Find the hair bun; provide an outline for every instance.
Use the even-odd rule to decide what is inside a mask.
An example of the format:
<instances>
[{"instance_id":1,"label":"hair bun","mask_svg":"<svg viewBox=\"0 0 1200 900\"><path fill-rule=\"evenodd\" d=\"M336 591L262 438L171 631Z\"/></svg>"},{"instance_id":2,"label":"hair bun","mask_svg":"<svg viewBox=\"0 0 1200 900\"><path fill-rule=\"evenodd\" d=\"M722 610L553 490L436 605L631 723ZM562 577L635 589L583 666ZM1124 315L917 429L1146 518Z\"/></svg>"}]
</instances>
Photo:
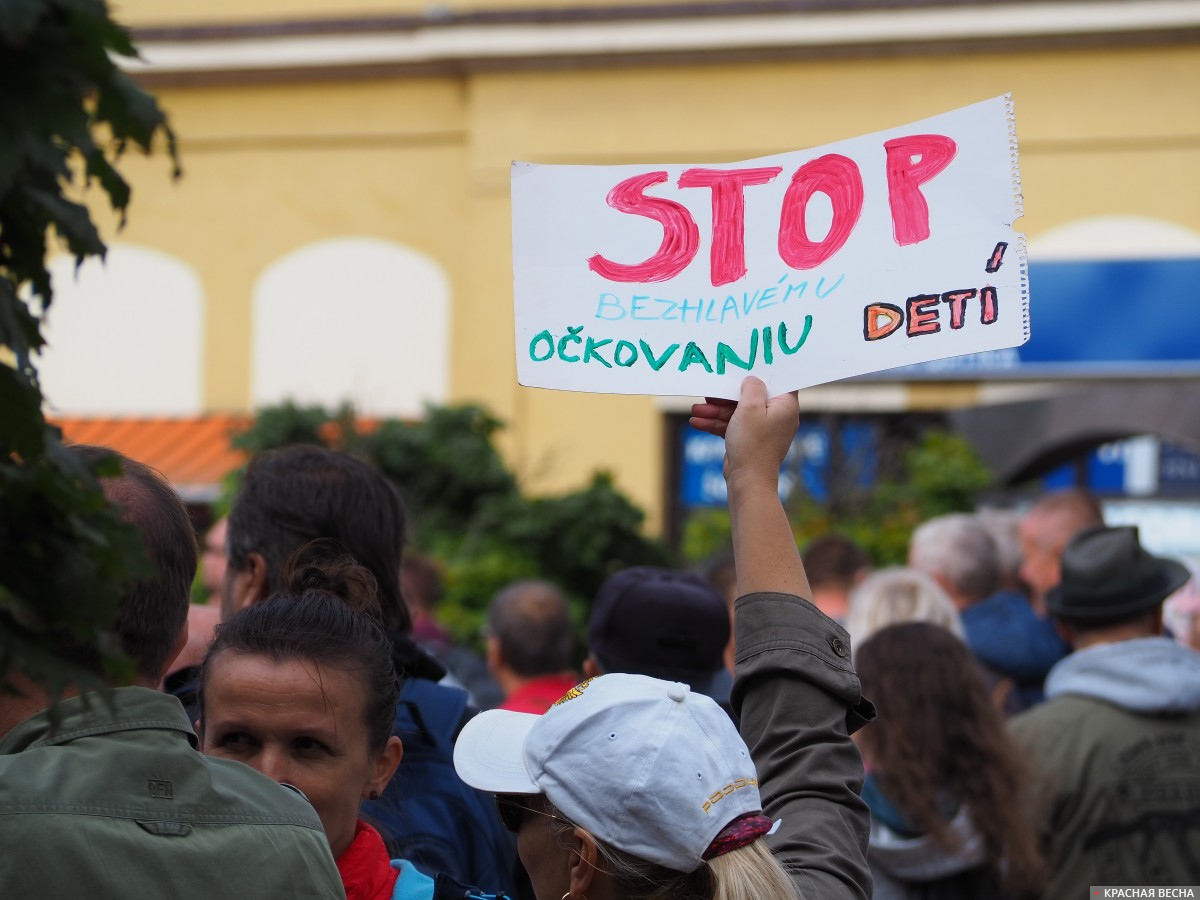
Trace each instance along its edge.
<instances>
[{"instance_id":1,"label":"hair bun","mask_svg":"<svg viewBox=\"0 0 1200 900\"><path fill-rule=\"evenodd\" d=\"M284 565L282 592L297 594L316 591L333 595L353 611L379 619L380 609L378 584L369 570L362 566L335 541L327 539L317 539L302 546L291 555Z\"/></svg>"}]
</instances>

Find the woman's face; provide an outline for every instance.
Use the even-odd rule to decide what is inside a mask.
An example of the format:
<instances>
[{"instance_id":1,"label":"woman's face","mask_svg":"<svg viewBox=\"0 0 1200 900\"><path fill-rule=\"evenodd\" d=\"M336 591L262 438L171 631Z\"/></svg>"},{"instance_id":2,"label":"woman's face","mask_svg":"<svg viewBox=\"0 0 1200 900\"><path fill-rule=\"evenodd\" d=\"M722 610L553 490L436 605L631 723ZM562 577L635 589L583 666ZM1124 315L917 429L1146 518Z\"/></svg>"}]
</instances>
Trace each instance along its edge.
<instances>
[{"instance_id":1,"label":"woman's face","mask_svg":"<svg viewBox=\"0 0 1200 900\"><path fill-rule=\"evenodd\" d=\"M561 898L570 885L566 860L561 837L552 831L551 823L546 817L527 811L517 834L517 847L518 855L529 876L537 900L550 900Z\"/></svg>"},{"instance_id":2,"label":"woman's face","mask_svg":"<svg viewBox=\"0 0 1200 900\"><path fill-rule=\"evenodd\" d=\"M595 839L587 832L550 813L540 797L501 795L498 799L509 814L503 817L510 830L516 825L518 855L529 876L537 900L559 900L568 892L586 896L606 896L611 894L612 886L601 860ZM561 824L571 829L565 833Z\"/></svg>"},{"instance_id":3,"label":"woman's face","mask_svg":"<svg viewBox=\"0 0 1200 900\"><path fill-rule=\"evenodd\" d=\"M335 858L340 856L352 841L361 802L373 791L381 792L400 761L400 740L393 736L382 753L371 752L366 715L365 689L357 673L297 659L278 661L262 656L225 651L210 661L203 688L203 720L197 724L204 754L240 761L281 783L290 784L306 794L322 821Z\"/></svg>"}]
</instances>

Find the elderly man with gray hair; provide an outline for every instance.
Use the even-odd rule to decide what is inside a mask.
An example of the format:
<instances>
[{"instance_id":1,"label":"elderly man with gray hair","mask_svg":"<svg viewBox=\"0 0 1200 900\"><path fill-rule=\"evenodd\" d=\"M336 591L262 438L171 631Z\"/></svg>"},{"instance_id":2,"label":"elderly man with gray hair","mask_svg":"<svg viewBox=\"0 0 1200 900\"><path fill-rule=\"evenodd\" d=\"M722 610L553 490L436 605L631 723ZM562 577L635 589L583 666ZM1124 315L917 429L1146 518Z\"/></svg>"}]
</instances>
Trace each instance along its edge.
<instances>
[{"instance_id":1,"label":"elderly man with gray hair","mask_svg":"<svg viewBox=\"0 0 1200 900\"><path fill-rule=\"evenodd\" d=\"M1042 701L1042 684L1051 667L1069 651L1049 621L1039 617L1023 594L1001 589L1002 571L998 549L987 527L974 515L958 513L935 517L918 528L910 538L909 565L931 576L945 589L959 610L966 639L975 657L999 677L1010 679L1015 687L1007 705L1008 711L1018 711Z\"/></svg>"}]
</instances>

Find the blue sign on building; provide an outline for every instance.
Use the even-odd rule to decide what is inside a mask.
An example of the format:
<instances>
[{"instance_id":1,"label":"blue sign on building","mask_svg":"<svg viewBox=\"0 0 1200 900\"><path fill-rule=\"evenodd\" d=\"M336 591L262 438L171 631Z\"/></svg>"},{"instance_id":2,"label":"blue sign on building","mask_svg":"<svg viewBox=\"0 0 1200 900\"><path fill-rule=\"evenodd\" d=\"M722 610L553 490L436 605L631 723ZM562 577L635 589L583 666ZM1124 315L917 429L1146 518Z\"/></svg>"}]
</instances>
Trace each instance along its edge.
<instances>
[{"instance_id":1,"label":"blue sign on building","mask_svg":"<svg viewBox=\"0 0 1200 900\"><path fill-rule=\"evenodd\" d=\"M1200 457L1151 436L1146 436L1103 444L1084 457L1082 486L1099 495L1140 496L1195 494L1200 487ZM1041 481L1047 490L1074 486L1080 482L1078 465L1070 462L1047 474Z\"/></svg>"},{"instance_id":2,"label":"blue sign on building","mask_svg":"<svg viewBox=\"0 0 1200 900\"><path fill-rule=\"evenodd\" d=\"M690 429L684 430L680 488L680 500L685 507L725 506L727 494L723 473L724 439ZM832 469L831 436L824 424L802 423L782 466L780 476L780 495L786 502L799 484L806 495L819 502L828 499L830 473ZM849 473L855 485L865 487L874 482L876 462L875 430L867 423L845 422L838 432L844 471Z\"/></svg>"}]
</instances>

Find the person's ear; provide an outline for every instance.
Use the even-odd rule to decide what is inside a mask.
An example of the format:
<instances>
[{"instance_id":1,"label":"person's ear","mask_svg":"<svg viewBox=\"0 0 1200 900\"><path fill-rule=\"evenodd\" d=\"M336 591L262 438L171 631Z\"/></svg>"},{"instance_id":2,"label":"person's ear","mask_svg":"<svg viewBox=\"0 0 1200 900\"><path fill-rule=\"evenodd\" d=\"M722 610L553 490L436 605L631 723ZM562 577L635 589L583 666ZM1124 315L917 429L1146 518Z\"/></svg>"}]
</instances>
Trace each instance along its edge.
<instances>
[{"instance_id":1,"label":"person's ear","mask_svg":"<svg viewBox=\"0 0 1200 900\"><path fill-rule=\"evenodd\" d=\"M165 676L171 671L176 660L183 652L188 643L189 633L189 624L186 616L184 622L177 636L174 644L168 658L163 666L162 671L158 673L158 677L155 687L160 687Z\"/></svg>"},{"instance_id":2,"label":"person's ear","mask_svg":"<svg viewBox=\"0 0 1200 900\"><path fill-rule=\"evenodd\" d=\"M502 663L502 658L499 639L494 635L489 634L485 640L485 657L487 666L490 672L495 673L499 671Z\"/></svg>"},{"instance_id":3,"label":"person's ear","mask_svg":"<svg viewBox=\"0 0 1200 900\"><path fill-rule=\"evenodd\" d=\"M1073 649L1075 645L1074 636L1070 628L1060 620L1052 617L1051 620L1055 630L1062 640Z\"/></svg>"},{"instance_id":4,"label":"person's ear","mask_svg":"<svg viewBox=\"0 0 1200 900\"><path fill-rule=\"evenodd\" d=\"M266 599L269 591L268 574L268 569L266 561L262 554L255 552L250 552L247 556L247 568L249 575L244 605L248 606Z\"/></svg>"},{"instance_id":5,"label":"person's ear","mask_svg":"<svg viewBox=\"0 0 1200 900\"><path fill-rule=\"evenodd\" d=\"M579 845L569 859L569 895L586 897L588 890L593 888L602 876L599 866L599 853L595 838L586 830L577 826L571 831Z\"/></svg>"},{"instance_id":6,"label":"person's ear","mask_svg":"<svg viewBox=\"0 0 1200 900\"><path fill-rule=\"evenodd\" d=\"M389 739L383 750L375 758L372 764L372 770L370 779L364 787L363 794L364 799L374 799L381 795L393 776L403 757L403 747L400 738L393 735Z\"/></svg>"},{"instance_id":7,"label":"person's ear","mask_svg":"<svg viewBox=\"0 0 1200 900\"><path fill-rule=\"evenodd\" d=\"M584 660L582 666L583 674L585 678L592 678L600 676L604 673L593 655L589 654Z\"/></svg>"},{"instance_id":8,"label":"person's ear","mask_svg":"<svg viewBox=\"0 0 1200 900\"><path fill-rule=\"evenodd\" d=\"M962 601L956 588L951 580L944 572L938 571L928 573L932 578L951 600L955 608L961 613L966 606Z\"/></svg>"},{"instance_id":9,"label":"person's ear","mask_svg":"<svg viewBox=\"0 0 1200 900\"><path fill-rule=\"evenodd\" d=\"M247 607L266 598L269 589L267 564L262 554L252 551L247 554L244 567L237 569L228 564L222 588L222 621L226 621L238 612Z\"/></svg>"}]
</instances>

